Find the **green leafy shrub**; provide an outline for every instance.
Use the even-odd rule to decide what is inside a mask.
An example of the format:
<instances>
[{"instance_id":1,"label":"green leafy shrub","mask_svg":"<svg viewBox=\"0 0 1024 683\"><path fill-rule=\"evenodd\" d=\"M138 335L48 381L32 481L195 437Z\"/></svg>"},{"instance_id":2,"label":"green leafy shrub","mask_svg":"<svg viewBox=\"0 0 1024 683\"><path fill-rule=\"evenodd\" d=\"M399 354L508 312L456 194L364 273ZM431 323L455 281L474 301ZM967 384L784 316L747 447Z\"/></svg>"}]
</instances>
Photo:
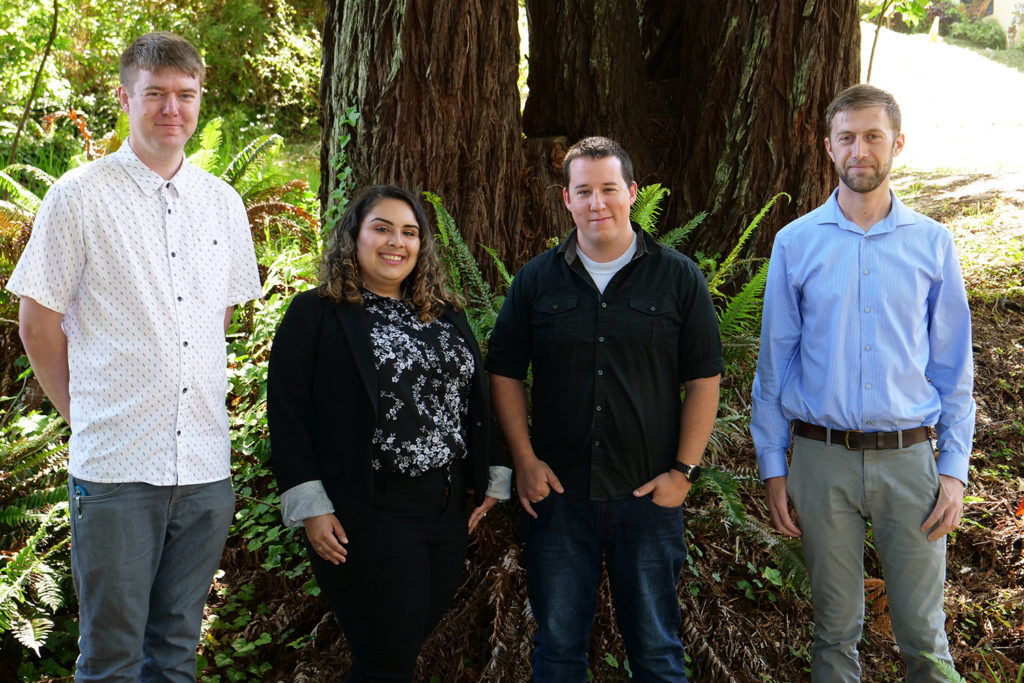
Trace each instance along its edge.
<instances>
[{"instance_id":1,"label":"green leafy shrub","mask_svg":"<svg viewBox=\"0 0 1024 683\"><path fill-rule=\"evenodd\" d=\"M1006 34L997 22L984 20L970 20L951 24L947 34L949 38L962 40L974 46L996 50L1006 49L1007 45Z\"/></svg>"},{"instance_id":2,"label":"green leafy shrub","mask_svg":"<svg viewBox=\"0 0 1024 683\"><path fill-rule=\"evenodd\" d=\"M930 3L928 9L925 20L921 25L922 30L929 31L936 17L939 19L939 31L940 35L944 36L948 35L948 31L953 24L967 21L968 18L960 4L951 0L938 0Z\"/></svg>"}]
</instances>

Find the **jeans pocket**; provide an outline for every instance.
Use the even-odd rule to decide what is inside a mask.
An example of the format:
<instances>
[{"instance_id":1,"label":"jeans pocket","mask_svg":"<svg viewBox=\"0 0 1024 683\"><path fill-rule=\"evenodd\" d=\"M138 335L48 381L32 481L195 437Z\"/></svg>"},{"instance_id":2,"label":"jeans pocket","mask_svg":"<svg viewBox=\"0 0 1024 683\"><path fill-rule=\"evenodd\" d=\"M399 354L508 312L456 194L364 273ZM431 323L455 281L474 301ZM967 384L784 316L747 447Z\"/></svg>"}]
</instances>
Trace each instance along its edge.
<instances>
[{"instance_id":1,"label":"jeans pocket","mask_svg":"<svg viewBox=\"0 0 1024 683\"><path fill-rule=\"evenodd\" d=\"M128 482L113 482L109 483L95 482L79 479L69 475L69 496L72 508L77 517L81 518L86 507L93 504L97 504L115 497L127 486Z\"/></svg>"},{"instance_id":2,"label":"jeans pocket","mask_svg":"<svg viewBox=\"0 0 1024 683\"><path fill-rule=\"evenodd\" d=\"M653 500L653 493L645 495L642 498L650 502L652 506L658 509L664 510L675 511L681 509L685 504L685 500L681 505L667 506L661 505Z\"/></svg>"}]
</instances>

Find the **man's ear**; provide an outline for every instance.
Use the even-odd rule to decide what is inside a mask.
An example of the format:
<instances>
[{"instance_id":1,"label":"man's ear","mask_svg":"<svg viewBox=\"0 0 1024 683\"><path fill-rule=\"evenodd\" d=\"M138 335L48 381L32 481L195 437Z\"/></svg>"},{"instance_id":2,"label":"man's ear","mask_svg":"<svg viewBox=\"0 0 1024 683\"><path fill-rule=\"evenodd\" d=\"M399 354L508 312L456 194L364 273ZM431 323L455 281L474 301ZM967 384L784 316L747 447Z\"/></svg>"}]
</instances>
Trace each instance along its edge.
<instances>
[{"instance_id":1,"label":"man's ear","mask_svg":"<svg viewBox=\"0 0 1024 683\"><path fill-rule=\"evenodd\" d=\"M637 199L638 188L637 184L634 180L630 185L629 189L630 201L631 206Z\"/></svg>"},{"instance_id":2,"label":"man's ear","mask_svg":"<svg viewBox=\"0 0 1024 683\"><path fill-rule=\"evenodd\" d=\"M568 197L568 192L567 188L563 188L563 200L566 208L571 210L571 206L570 201Z\"/></svg>"},{"instance_id":3,"label":"man's ear","mask_svg":"<svg viewBox=\"0 0 1024 683\"><path fill-rule=\"evenodd\" d=\"M119 85L117 89L117 97L123 111L127 114L129 113L129 94L124 85Z\"/></svg>"},{"instance_id":4,"label":"man's ear","mask_svg":"<svg viewBox=\"0 0 1024 683\"><path fill-rule=\"evenodd\" d=\"M826 151L828 155L834 162L835 160L833 153L831 149L830 138L826 137L824 140Z\"/></svg>"},{"instance_id":5,"label":"man's ear","mask_svg":"<svg viewBox=\"0 0 1024 683\"><path fill-rule=\"evenodd\" d=\"M898 156L901 152L904 147L905 142L905 138L903 133L899 133L896 137L894 142L893 151L893 156Z\"/></svg>"}]
</instances>

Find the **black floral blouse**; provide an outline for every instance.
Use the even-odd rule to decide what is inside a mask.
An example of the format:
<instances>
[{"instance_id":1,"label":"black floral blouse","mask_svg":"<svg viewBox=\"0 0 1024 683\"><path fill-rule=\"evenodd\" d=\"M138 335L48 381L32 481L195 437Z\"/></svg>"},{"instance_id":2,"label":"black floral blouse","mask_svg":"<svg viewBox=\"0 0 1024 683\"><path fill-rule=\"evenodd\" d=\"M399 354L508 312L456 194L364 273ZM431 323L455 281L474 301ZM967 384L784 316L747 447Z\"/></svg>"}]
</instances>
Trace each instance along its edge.
<instances>
[{"instance_id":1,"label":"black floral blouse","mask_svg":"<svg viewBox=\"0 0 1024 683\"><path fill-rule=\"evenodd\" d=\"M443 318L424 324L407 302L377 295L364 290L362 294L371 325L371 341L378 378L378 418L372 441L376 453L371 460L375 470L383 469L413 476L444 468L451 462L463 459L467 454L464 425L467 419L471 381L474 371L474 355L456 328Z\"/></svg>"}]
</instances>

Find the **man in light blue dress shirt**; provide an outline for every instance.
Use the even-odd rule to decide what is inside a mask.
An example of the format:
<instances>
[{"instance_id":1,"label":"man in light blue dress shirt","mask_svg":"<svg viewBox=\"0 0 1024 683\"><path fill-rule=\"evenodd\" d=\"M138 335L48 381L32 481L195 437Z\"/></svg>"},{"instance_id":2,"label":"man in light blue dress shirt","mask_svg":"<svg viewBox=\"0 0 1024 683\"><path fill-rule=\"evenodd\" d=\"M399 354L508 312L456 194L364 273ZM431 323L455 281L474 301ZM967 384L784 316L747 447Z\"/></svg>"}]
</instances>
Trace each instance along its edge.
<instances>
[{"instance_id":1,"label":"man in light blue dress shirt","mask_svg":"<svg viewBox=\"0 0 1024 683\"><path fill-rule=\"evenodd\" d=\"M753 387L752 434L772 520L781 534L802 538L814 603L813 681L860 681L857 645L864 624L863 561L866 521L870 519L874 543L882 563L893 631L906 665L908 681L945 681L924 651L952 665L944 630L945 536L960 524L975 418L970 310L952 237L943 226L905 207L889 189L889 170L904 144L898 106L890 94L869 85L857 85L841 92L827 110L825 147L839 174L840 184L825 204L785 227L776 237L766 286L760 355ZM790 514L789 499L800 517ZM785 457L792 444L792 463Z\"/></svg>"}]
</instances>

